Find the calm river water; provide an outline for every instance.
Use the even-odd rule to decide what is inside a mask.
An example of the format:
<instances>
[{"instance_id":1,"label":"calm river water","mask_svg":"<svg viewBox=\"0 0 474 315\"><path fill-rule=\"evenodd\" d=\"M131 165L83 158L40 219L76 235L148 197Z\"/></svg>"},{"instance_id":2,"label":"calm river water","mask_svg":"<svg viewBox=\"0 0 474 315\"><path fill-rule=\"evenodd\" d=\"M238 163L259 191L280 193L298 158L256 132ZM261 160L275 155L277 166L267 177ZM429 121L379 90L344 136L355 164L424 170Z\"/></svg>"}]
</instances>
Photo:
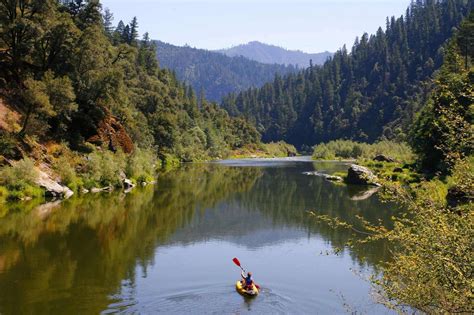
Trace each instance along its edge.
<instances>
[{"instance_id":1,"label":"calm river water","mask_svg":"<svg viewBox=\"0 0 474 315\"><path fill-rule=\"evenodd\" d=\"M331 173L348 169L344 163L314 163L304 158L298 159L225 161L218 163L184 165L181 169L160 175L157 186L137 189L128 194L91 195L29 210L23 205L12 209L0 219L0 314L109 314L113 313L220 314L268 313L335 314L350 312L382 314L391 312L374 301L367 278L376 270L379 262L387 259L387 251L383 244L345 249L336 255L334 249L343 246L351 235L349 231L332 229L313 220L308 214L309 210L355 223L355 216L360 215L373 222L381 220L387 224L396 209L394 205L382 203L376 195L360 201L361 187L334 184L316 176L306 176L303 172L318 170ZM234 284L239 277L239 270L232 262L232 257L238 257L244 266L253 272L255 280L264 288L257 298L247 299L236 293Z\"/></svg>"}]
</instances>

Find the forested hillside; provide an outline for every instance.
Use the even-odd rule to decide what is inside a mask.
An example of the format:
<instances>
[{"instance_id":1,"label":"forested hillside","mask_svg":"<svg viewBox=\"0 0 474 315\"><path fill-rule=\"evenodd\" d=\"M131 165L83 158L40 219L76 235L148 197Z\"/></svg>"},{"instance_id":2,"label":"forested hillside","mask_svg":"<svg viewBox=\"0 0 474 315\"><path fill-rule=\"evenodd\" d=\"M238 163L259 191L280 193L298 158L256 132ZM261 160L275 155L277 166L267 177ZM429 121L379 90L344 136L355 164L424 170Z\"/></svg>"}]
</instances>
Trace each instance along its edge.
<instances>
[{"instance_id":1,"label":"forested hillside","mask_svg":"<svg viewBox=\"0 0 474 315\"><path fill-rule=\"evenodd\" d=\"M284 75L290 73L296 72L295 66L285 66L281 64L265 64L250 60L241 56L233 57L225 56L219 53L201 49L192 48L188 46L182 47L176 46L166 43L160 41L156 41L159 62L162 67L174 71L179 79L192 87L198 93L203 92L207 99L218 102L222 100L222 97L232 92L239 92L254 87L259 87L268 82L274 79L276 74Z\"/></svg>"},{"instance_id":2,"label":"forested hillside","mask_svg":"<svg viewBox=\"0 0 474 315\"><path fill-rule=\"evenodd\" d=\"M10 158L20 158L18 147L23 155L29 151L23 144L33 141L62 143L77 151L87 153L96 148L129 153L139 148L147 149L162 157L170 155L185 160L224 156L228 150L259 141L258 132L241 118L232 118L223 110L202 100L200 106L192 89L179 81L170 71L159 68L156 56L156 48L145 33L144 39L138 39L138 23L136 18L127 25L121 21L114 27L112 14L107 10L103 11L99 0L81 1L32 0L28 1L0 1L0 96L19 117L0 129L0 155Z\"/></svg>"},{"instance_id":3,"label":"forested hillside","mask_svg":"<svg viewBox=\"0 0 474 315\"><path fill-rule=\"evenodd\" d=\"M277 64L293 65L303 69L309 67L311 61L316 65L322 65L327 59L333 55L331 52L311 53L307 53L300 51L294 51L285 49L277 46L265 44L257 41L253 41L246 44L240 45L226 49L219 50L217 51L232 57L237 56L241 56L260 62L270 64L278 63Z\"/></svg>"},{"instance_id":4,"label":"forested hillside","mask_svg":"<svg viewBox=\"0 0 474 315\"><path fill-rule=\"evenodd\" d=\"M364 141L373 141L379 138L405 138L408 127L431 91L433 74L442 64L445 50L444 46L464 17L468 15L473 6L472 0L461 0L423 1L419 0L411 4L404 16L397 18L387 18L385 31L380 27L374 35L363 34L361 38L357 38L350 52L345 46L337 52L334 57L322 66L313 66L299 73L275 78L275 80L259 89L251 89L238 94L232 94L225 98L223 105L232 115L245 117L254 121L265 141L282 139L298 146L308 145L343 138Z\"/></svg>"}]
</instances>

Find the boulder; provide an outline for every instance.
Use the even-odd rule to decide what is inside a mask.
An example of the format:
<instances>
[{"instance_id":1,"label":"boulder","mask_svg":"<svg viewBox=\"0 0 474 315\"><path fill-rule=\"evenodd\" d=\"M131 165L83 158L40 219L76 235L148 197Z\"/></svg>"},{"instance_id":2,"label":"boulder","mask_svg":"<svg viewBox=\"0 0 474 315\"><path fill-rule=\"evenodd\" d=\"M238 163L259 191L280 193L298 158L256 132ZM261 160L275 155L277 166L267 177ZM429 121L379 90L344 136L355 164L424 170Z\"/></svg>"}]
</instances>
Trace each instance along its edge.
<instances>
[{"instance_id":1,"label":"boulder","mask_svg":"<svg viewBox=\"0 0 474 315\"><path fill-rule=\"evenodd\" d=\"M65 186L61 185L50 177L47 173L41 170L38 170L38 176L36 180L36 184L42 188L46 190L45 197L56 198L61 198L68 199L74 194L72 190Z\"/></svg>"},{"instance_id":2,"label":"boulder","mask_svg":"<svg viewBox=\"0 0 474 315\"><path fill-rule=\"evenodd\" d=\"M381 154L376 156L372 159L375 161L382 162L389 162L391 163L396 161L392 158L382 154Z\"/></svg>"},{"instance_id":3,"label":"boulder","mask_svg":"<svg viewBox=\"0 0 474 315\"><path fill-rule=\"evenodd\" d=\"M377 178L370 169L369 169L365 167L353 164L352 164L348 170L348 174L346 180L347 184L362 185L366 185L381 186L381 185L377 183Z\"/></svg>"}]
</instances>

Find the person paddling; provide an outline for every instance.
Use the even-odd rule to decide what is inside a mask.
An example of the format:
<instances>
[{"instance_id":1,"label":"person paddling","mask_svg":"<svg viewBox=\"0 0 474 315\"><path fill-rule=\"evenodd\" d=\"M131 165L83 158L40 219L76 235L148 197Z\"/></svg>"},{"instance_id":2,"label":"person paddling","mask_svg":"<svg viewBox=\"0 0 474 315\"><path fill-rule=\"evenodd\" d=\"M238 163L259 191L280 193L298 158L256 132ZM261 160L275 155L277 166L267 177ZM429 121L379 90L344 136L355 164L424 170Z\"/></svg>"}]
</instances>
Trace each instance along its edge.
<instances>
[{"instance_id":1,"label":"person paddling","mask_svg":"<svg viewBox=\"0 0 474 315\"><path fill-rule=\"evenodd\" d=\"M242 284L246 289L252 289L254 282L252 277L252 273L250 272L246 273L248 274L246 276L243 270L241 273L242 279L243 277Z\"/></svg>"}]
</instances>

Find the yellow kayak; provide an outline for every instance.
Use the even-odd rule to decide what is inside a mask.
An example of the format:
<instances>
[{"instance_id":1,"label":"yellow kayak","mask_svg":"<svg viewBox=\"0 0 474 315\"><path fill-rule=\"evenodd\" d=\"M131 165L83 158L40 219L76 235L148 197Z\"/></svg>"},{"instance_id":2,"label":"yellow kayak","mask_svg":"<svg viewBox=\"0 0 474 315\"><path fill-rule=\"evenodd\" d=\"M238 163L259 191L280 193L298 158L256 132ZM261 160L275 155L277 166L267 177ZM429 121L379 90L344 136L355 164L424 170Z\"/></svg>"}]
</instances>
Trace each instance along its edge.
<instances>
[{"instance_id":1,"label":"yellow kayak","mask_svg":"<svg viewBox=\"0 0 474 315\"><path fill-rule=\"evenodd\" d=\"M255 285L255 284L252 285L252 289L250 290L243 288L242 282L241 281L237 281L236 284L236 291L245 296L255 296L259 294L259 290Z\"/></svg>"}]
</instances>

